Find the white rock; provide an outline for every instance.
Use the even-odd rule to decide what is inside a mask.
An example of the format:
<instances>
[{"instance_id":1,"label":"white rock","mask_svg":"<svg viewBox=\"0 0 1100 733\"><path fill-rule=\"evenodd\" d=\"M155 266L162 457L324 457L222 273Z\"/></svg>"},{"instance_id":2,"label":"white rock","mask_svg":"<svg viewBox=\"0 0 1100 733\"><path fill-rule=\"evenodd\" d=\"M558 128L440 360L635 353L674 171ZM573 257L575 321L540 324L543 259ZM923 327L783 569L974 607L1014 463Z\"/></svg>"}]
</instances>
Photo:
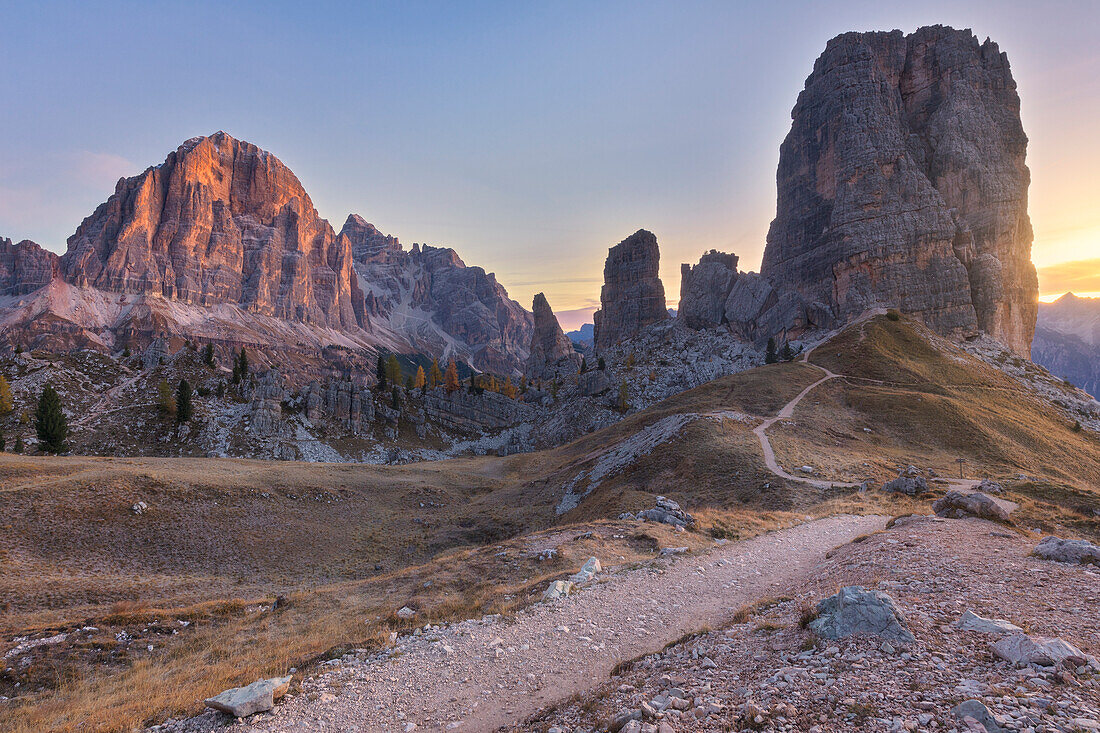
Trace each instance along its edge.
<instances>
[{"instance_id":1,"label":"white rock","mask_svg":"<svg viewBox=\"0 0 1100 733\"><path fill-rule=\"evenodd\" d=\"M246 717L256 713L271 710L274 706L274 701L282 697L288 689L292 676L261 680L244 687L234 688L225 691L216 696L205 700L205 705L235 717Z\"/></svg>"},{"instance_id":2,"label":"white rock","mask_svg":"<svg viewBox=\"0 0 1100 733\"><path fill-rule=\"evenodd\" d=\"M984 618L967 610L954 625L958 629L985 633L1002 634L1022 631L1021 628L1005 620Z\"/></svg>"}]
</instances>

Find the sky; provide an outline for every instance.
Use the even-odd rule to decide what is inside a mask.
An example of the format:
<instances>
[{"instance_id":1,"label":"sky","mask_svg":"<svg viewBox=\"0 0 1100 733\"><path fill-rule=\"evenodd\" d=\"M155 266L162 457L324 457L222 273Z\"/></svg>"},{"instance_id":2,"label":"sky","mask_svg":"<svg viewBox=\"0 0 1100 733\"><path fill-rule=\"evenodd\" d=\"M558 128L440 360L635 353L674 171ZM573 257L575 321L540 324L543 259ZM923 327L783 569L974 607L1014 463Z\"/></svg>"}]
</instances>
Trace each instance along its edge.
<instances>
[{"instance_id":1,"label":"sky","mask_svg":"<svg viewBox=\"0 0 1100 733\"><path fill-rule=\"evenodd\" d=\"M298 175L321 215L339 229L348 213L357 213L402 241L454 247L468 264L485 266L525 306L542 290L567 329L587 320L598 301L606 250L641 227L656 232L661 248L661 274L671 307L679 297L680 266L712 248L739 254L741 269L758 269L775 203L778 153L797 94L828 39L846 30L912 30L934 22L972 29L981 41L990 36L1008 54L1021 97L1032 179L1030 206L1042 298L1069 290L1100 295L1100 120L1100 3L1015 0L954 2L551 2L237 3L44 2L0 4L0 236L33 240L59 253L79 223L110 195L117 180L159 163L185 139L221 130L270 150Z\"/></svg>"}]
</instances>

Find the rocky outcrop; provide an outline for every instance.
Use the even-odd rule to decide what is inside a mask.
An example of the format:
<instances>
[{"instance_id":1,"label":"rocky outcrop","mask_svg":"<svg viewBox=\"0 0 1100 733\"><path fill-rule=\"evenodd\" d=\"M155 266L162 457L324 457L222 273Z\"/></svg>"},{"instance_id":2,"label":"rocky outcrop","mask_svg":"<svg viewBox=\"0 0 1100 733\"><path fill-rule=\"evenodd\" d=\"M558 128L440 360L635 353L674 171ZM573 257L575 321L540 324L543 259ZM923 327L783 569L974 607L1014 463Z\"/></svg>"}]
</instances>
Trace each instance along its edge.
<instances>
[{"instance_id":1,"label":"rocky outcrop","mask_svg":"<svg viewBox=\"0 0 1100 733\"><path fill-rule=\"evenodd\" d=\"M186 141L162 163L137 176L119 180L113 195L79 226L62 258L62 270L69 283L106 291L159 296L194 305L234 304L252 312L293 321L345 329L366 326L362 296L353 268L351 246L337 237L328 222L319 217L297 177L274 156L253 145L220 132Z\"/></svg>"},{"instance_id":2,"label":"rocky outcrop","mask_svg":"<svg viewBox=\"0 0 1100 733\"><path fill-rule=\"evenodd\" d=\"M360 217L352 214L345 223L339 237L350 244L365 293L365 309L376 332L390 334L395 341L408 344L407 350L467 361L480 370L514 376L523 372L533 331L532 316L508 295L492 274L479 267L467 266L453 249L414 244L407 252L396 238L384 235Z\"/></svg>"},{"instance_id":3,"label":"rocky outcrop","mask_svg":"<svg viewBox=\"0 0 1100 733\"><path fill-rule=\"evenodd\" d=\"M518 400L513 400L502 394L488 391L474 394L462 388L450 394L441 387L426 393L422 399L425 415L444 428L467 431L500 428L515 424L534 417L535 411L533 407Z\"/></svg>"},{"instance_id":4,"label":"rocky outcrop","mask_svg":"<svg viewBox=\"0 0 1100 733\"><path fill-rule=\"evenodd\" d=\"M550 379L576 374L580 366L581 356L573 347L572 342L567 338L543 293L539 293L534 296L532 313L533 317L533 329L529 355L524 372L529 380Z\"/></svg>"},{"instance_id":5,"label":"rocky outcrop","mask_svg":"<svg viewBox=\"0 0 1100 733\"><path fill-rule=\"evenodd\" d=\"M828 639L838 639L857 634L869 634L879 636L892 641L911 642L915 639L904 616L891 597L880 591L867 589L857 586L846 586L835 595L821 601L817 608L818 617L809 623L808 628L815 633Z\"/></svg>"},{"instance_id":6,"label":"rocky outcrop","mask_svg":"<svg viewBox=\"0 0 1100 733\"><path fill-rule=\"evenodd\" d=\"M659 276L659 251L656 236L645 230L640 230L609 250L604 269L604 283L601 293L601 309L594 313L594 337L597 350L605 349L635 334L643 327L670 318L666 309L664 288Z\"/></svg>"},{"instance_id":7,"label":"rocky outcrop","mask_svg":"<svg viewBox=\"0 0 1100 733\"><path fill-rule=\"evenodd\" d=\"M716 327L726 322L726 303L738 275L737 270L738 256L712 250L702 256L698 264L694 266L685 263L681 265L681 287L677 318L690 328L696 329Z\"/></svg>"},{"instance_id":8,"label":"rocky outcrop","mask_svg":"<svg viewBox=\"0 0 1100 733\"><path fill-rule=\"evenodd\" d=\"M49 284L59 273L59 259L57 255L44 249L34 242L25 240L13 244L11 239L0 238L0 295L22 295L30 293Z\"/></svg>"},{"instance_id":9,"label":"rocky outcrop","mask_svg":"<svg viewBox=\"0 0 1100 733\"><path fill-rule=\"evenodd\" d=\"M788 319L799 309L783 301L785 291L795 293L806 309L802 317L817 326L811 312L823 304L836 319L849 320L872 306L892 306L918 316L940 333L960 338L983 330L1021 356L1028 356L1035 324L1037 280L1030 256L1032 233L1027 211L1028 170L1024 162L1027 140L1020 122L1020 104L1006 55L989 39L982 44L969 32L933 25L906 36L900 32L846 33L828 42L794 107L792 127L780 150L777 215L770 228L760 273L779 294L756 293L755 302L772 298ZM737 315L749 316L754 307L741 307Z\"/></svg>"},{"instance_id":10,"label":"rocky outcrop","mask_svg":"<svg viewBox=\"0 0 1100 733\"><path fill-rule=\"evenodd\" d=\"M951 490L944 496L934 502L932 506L933 510L938 516L953 518L964 518L968 516L972 516L994 521L1007 522L1011 514L1019 506L1012 502L995 498L980 492L966 492L955 490Z\"/></svg>"},{"instance_id":11,"label":"rocky outcrop","mask_svg":"<svg viewBox=\"0 0 1100 733\"><path fill-rule=\"evenodd\" d=\"M1034 555L1051 561L1079 564L1085 564L1089 563L1100 566L1100 547L1085 540L1070 540L1048 535L1035 548Z\"/></svg>"},{"instance_id":12,"label":"rocky outcrop","mask_svg":"<svg viewBox=\"0 0 1100 733\"><path fill-rule=\"evenodd\" d=\"M313 381L304 389L302 395L306 417L313 422L324 419L337 421L347 430L354 434L360 433L365 425L375 421L375 405L372 392L365 387L357 386L350 378L323 384L318 381Z\"/></svg>"},{"instance_id":13,"label":"rocky outcrop","mask_svg":"<svg viewBox=\"0 0 1100 733\"><path fill-rule=\"evenodd\" d=\"M271 369L254 378L251 383L252 397L249 412L250 426L253 433L260 436L269 436L277 433L282 416L282 403L287 397L286 381L279 371L275 369Z\"/></svg>"}]
</instances>

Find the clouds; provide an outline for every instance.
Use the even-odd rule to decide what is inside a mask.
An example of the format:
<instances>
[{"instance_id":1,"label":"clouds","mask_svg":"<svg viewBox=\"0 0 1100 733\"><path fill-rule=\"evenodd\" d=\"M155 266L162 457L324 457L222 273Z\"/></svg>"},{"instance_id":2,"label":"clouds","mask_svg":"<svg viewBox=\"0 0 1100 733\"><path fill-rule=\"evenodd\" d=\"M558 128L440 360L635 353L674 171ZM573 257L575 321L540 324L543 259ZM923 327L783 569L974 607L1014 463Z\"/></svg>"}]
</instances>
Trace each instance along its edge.
<instances>
[{"instance_id":1,"label":"clouds","mask_svg":"<svg viewBox=\"0 0 1100 733\"><path fill-rule=\"evenodd\" d=\"M1083 293L1100 291L1100 258L1088 259L1058 263L1037 269L1041 294L1046 295L1070 292Z\"/></svg>"}]
</instances>

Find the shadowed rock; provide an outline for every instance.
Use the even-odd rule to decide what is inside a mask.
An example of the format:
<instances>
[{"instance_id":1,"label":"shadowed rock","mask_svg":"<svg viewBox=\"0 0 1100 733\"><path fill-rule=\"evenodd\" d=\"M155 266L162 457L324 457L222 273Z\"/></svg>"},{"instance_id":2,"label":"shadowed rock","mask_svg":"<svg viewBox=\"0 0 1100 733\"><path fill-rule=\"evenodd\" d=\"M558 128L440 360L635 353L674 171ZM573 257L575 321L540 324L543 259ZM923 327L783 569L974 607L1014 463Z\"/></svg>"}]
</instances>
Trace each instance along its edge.
<instances>
[{"instance_id":1,"label":"shadowed rock","mask_svg":"<svg viewBox=\"0 0 1100 733\"><path fill-rule=\"evenodd\" d=\"M823 600L818 606L818 617L810 623L809 628L815 633L826 638L837 639L856 634L872 634L894 641L913 642L914 638L904 617L890 596L879 591L865 589L858 586L847 586L835 595Z\"/></svg>"},{"instance_id":2,"label":"shadowed rock","mask_svg":"<svg viewBox=\"0 0 1100 733\"><path fill-rule=\"evenodd\" d=\"M540 379L551 379L555 377L572 375L578 372L582 356L574 350L572 343L564 333L544 294L540 292L534 296L532 313L534 324L530 347L530 353L526 365L525 373L529 380Z\"/></svg>"},{"instance_id":3,"label":"shadowed rock","mask_svg":"<svg viewBox=\"0 0 1100 733\"><path fill-rule=\"evenodd\" d=\"M656 236L645 230L640 230L610 249L604 271L604 283L601 293L601 310L594 312L595 344L597 350L605 349L637 333L642 327L671 318L666 308L664 287L659 277L659 251Z\"/></svg>"}]
</instances>

